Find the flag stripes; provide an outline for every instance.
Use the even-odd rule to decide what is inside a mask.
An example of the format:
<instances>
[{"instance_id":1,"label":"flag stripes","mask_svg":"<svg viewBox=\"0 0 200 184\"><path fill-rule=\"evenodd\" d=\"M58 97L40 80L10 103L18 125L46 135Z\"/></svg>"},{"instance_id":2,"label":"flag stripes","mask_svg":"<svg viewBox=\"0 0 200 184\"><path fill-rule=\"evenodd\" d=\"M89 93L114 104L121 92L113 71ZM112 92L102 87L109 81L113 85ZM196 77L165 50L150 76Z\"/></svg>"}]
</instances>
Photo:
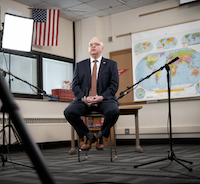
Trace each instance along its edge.
<instances>
[{"instance_id":1,"label":"flag stripes","mask_svg":"<svg viewBox=\"0 0 200 184\"><path fill-rule=\"evenodd\" d=\"M34 28L33 40L33 44L37 45L46 46L57 46L58 44L58 32L59 14L59 10L47 9L33 9Z\"/></svg>"}]
</instances>

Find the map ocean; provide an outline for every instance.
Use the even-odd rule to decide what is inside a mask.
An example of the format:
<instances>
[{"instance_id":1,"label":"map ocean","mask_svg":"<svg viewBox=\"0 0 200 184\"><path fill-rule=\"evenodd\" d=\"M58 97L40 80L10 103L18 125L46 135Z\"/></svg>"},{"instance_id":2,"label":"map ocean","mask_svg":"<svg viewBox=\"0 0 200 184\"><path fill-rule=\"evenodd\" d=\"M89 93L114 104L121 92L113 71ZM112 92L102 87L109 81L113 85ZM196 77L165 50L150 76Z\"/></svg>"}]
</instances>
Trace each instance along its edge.
<instances>
[{"instance_id":1,"label":"map ocean","mask_svg":"<svg viewBox=\"0 0 200 184\"><path fill-rule=\"evenodd\" d=\"M200 79L200 53L193 49L189 48L182 48L180 49L173 50L162 52L156 53L152 53L145 56L138 64L135 71L136 80L138 81L144 78L161 67L175 58L178 57L180 59L170 65L171 77L171 89L175 89L191 87L192 85L196 85L196 89L199 94L199 83L197 83ZM165 69L162 70L155 73L149 78L140 83L141 88L136 89L136 97L141 100L145 95L145 89L151 91L162 90L167 89L167 73ZM173 45L176 43L174 41Z\"/></svg>"}]
</instances>

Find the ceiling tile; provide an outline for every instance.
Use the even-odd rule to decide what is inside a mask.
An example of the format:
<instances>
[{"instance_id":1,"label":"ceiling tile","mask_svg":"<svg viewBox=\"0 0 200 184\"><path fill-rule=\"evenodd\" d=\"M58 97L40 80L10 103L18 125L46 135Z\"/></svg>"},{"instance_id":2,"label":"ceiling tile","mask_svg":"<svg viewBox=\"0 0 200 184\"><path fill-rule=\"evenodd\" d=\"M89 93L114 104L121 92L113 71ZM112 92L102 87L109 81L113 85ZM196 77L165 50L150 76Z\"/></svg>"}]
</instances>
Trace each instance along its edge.
<instances>
[{"instance_id":1,"label":"ceiling tile","mask_svg":"<svg viewBox=\"0 0 200 184\"><path fill-rule=\"evenodd\" d=\"M52 9L59 9L61 10L60 15L60 17L65 18L72 21L75 21L94 16L98 16L101 17L113 14L140 7L145 6L167 0L122 0L125 4L121 2L120 1L120 0L12 0L14 1L28 6L32 6L37 8ZM68 11L61 11L64 9L68 9ZM77 10L79 11L74 11ZM80 12L83 11L85 12Z\"/></svg>"},{"instance_id":2,"label":"ceiling tile","mask_svg":"<svg viewBox=\"0 0 200 184\"><path fill-rule=\"evenodd\" d=\"M132 9L128 6L123 4L124 5L117 6L107 9L101 10L109 14L114 14L120 12L126 11Z\"/></svg>"},{"instance_id":3,"label":"ceiling tile","mask_svg":"<svg viewBox=\"0 0 200 184\"><path fill-rule=\"evenodd\" d=\"M152 4L156 3L155 2L155 0L147 0L149 1L144 0L141 0L137 1L128 3L126 4L132 8L136 8L149 5Z\"/></svg>"},{"instance_id":4,"label":"ceiling tile","mask_svg":"<svg viewBox=\"0 0 200 184\"><path fill-rule=\"evenodd\" d=\"M80 16L75 13L68 11L62 11L61 9L60 13L60 17L61 15L66 16L70 18L79 17L77 16Z\"/></svg>"},{"instance_id":5,"label":"ceiling tile","mask_svg":"<svg viewBox=\"0 0 200 184\"><path fill-rule=\"evenodd\" d=\"M82 2L89 2L94 0L79 0Z\"/></svg>"},{"instance_id":6,"label":"ceiling tile","mask_svg":"<svg viewBox=\"0 0 200 184\"><path fill-rule=\"evenodd\" d=\"M78 11L76 11L76 14L80 15L89 14L94 12L99 11L98 9L91 6L87 4L82 4L80 5L74 6L73 8L74 10L80 10L80 11L79 13ZM83 11L87 11L85 12L80 12Z\"/></svg>"},{"instance_id":7,"label":"ceiling tile","mask_svg":"<svg viewBox=\"0 0 200 184\"><path fill-rule=\"evenodd\" d=\"M137 1L139 0L122 0L123 2L128 3Z\"/></svg>"},{"instance_id":8,"label":"ceiling tile","mask_svg":"<svg viewBox=\"0 0 200 184\"><path fill-rule=\"evenodd\" d=\"M102 17L110 15L109 14L103 11L99 11L97 12L92 13L90 14L86 14L82 16L85 18L96 16L101 17Z\"/></svg>"},{"instance_id":9,"label":"ceiling tile","mask_svg":"<svg viewBox=\"0 0 200 184\"><path fill-rule=\"evenodd\" d=\"M33 5L41 3L41 1L39 0L33 0L35 1L31 0L13 0L13 1L29 6L33 6Z\"/></svg>"},{"instance_id":10,"label":"ceiling tile","mask_svg":"<svg viewBox=\"0 0 200 184\"><path fill-rule=\"evenodd\" d=\"M55 6L45 3L37 3L39 4L34 4L33 6L34 8L47 9L59 9L59 7Z\"/></svg>"},{"instance_id":11,"label":"ceiling tile","mask_svg":"<svg viewBox=\"0 0 200 184\"><path fill-rule=\"evenodd\" d=\"M73 18L80 16L72 12L66 11L60 11L60 17L64 18L68 17L67 18L69 21L72 17Z\"/></svg>"},{"instance_id":12,"label":"ceiling tile","mask_svg":"<svg viewBox=\"0 0 200 184\"><path fill-rule=\"evenodd\" d=\"M78 0L49 0L48 3L49 4L60 7L60 8L64 8L71 7L81 4L82 4L82 2Z\"/></svg>"},{"instance_id":13,"label":"ceiling tile","mask_svg":"<svg viewBox=\"0 0 200 184\"><path fill-rule=\"evenodd\" d=\"M75 22L86 18L82 16L78 16L78 17L73 18L70 20Z\"/></svg>"},{"instance_id":14,"label":"ceiling tile","mask_svg":"<svg viewBox=\"0 0 200 184\"><path fill-rule=\"evenodd\" d=\"M110 7L119 6L117 5L121 5L123 4L116 0L95 0L87 3L92 6L101 10L102 9L106 9Z\"/></svg>"}]
</instances>

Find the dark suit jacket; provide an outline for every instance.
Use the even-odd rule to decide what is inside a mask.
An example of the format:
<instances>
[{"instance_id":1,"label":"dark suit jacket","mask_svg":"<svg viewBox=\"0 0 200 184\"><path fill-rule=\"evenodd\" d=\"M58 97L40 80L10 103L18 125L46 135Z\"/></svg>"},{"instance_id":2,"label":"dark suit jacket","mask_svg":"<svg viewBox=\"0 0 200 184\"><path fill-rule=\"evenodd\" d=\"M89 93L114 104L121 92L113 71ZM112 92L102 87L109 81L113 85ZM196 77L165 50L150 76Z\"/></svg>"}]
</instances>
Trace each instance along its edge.
<instances>
[{"instance_id":1,"label":"dark suit jacket","mask_svg":"<svg viewBox=\"0 0 200 184\"><path fill-rule=\"evenodd\" d=\"M99 70L97 82L97 95L102 96L106 99L111 100L111 99L115 100L116 99L115 94L117 92L119 84L119 77L118 73L117 64L116 62L102 57L102 59ZM72 85L72 90L75 96L75 100L79 100L83 97L83 93L84 89L88 89L90 92L91 84L91 74L90 63L90 59L87 59L80 62L76 63Z\"/></svg>"}]
</instances>

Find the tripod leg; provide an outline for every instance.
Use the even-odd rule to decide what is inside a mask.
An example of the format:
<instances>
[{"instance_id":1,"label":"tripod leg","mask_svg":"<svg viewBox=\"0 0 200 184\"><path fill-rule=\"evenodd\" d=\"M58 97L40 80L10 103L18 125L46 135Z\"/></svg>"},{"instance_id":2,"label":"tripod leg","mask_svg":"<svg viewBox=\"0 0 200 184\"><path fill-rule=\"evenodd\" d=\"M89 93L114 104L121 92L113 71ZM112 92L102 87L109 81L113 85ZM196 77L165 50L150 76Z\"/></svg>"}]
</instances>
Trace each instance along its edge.
<instances>
[{"instance_id":1,"label":"tripod leg","mask_svg":"<svg viewBox=\"0 0 200 184\"><path fill-rule=\"evenodd\" d=\"M193 162L188 161L181 159L175 158L178 160L191 164L193 164Z\"/></svg>"},{"instance_id":2,"label":"tripod leg","mask_svg":"<svg viewBox=\"0 0 200 184\"><path fill-rule=\"evenodd\" d=\"M18 144L21 151L25 150L26 152L26 149L20 136L17 132L13 124L12 125L12 122L10 126L12 130L16 140L17 145ZM14 142L13 144L15 144ZM23 146L23 150L22 148Z\"/></svg>"},{"instance_id":3,"label":"tripod leg","mask_svg":"<svg viewBox=\"0 0 200 184\"><path fill-rule=\"evenodd\" d=\"M138 165L135 165L134 168L140 167L141 166L150 164L162 161L167 160L168 160L168 158L165 158L161 159L154 161L142 164Z\"/></svg>"},{"instance_id":4,"label":"tripod leg","mask_svg":"<svg viewBox=\"0 0 200 184\"><path fill-rule=\"evenodd\" d=\"M5 113L4 110L3 110L3 129L2 130L3 130L3 146L2 146L2 153L4 154L2 156L1 159L2 159L2 166L5 166L5 159L6 157L5 157L4 153L5 154ZM3 109L3 108L2 108Z\"/></svg>"},{"instance_id":5,"label":"tripod leg","mask_svg":"<svg viewBox=\"0 0 200 184\"><path fill-rule=\"evenodd\" d=\"M179 161L180 160L182 159L178 159L175 157L172 159L174 160L181 165L190 171L194 170L193 169L188 167ZM182 161L184 161L183 159ZM187 162L186 160L185 162ZM188 163L189 163L189 162L188 161Z\"/></svg>"}]
</instances>

